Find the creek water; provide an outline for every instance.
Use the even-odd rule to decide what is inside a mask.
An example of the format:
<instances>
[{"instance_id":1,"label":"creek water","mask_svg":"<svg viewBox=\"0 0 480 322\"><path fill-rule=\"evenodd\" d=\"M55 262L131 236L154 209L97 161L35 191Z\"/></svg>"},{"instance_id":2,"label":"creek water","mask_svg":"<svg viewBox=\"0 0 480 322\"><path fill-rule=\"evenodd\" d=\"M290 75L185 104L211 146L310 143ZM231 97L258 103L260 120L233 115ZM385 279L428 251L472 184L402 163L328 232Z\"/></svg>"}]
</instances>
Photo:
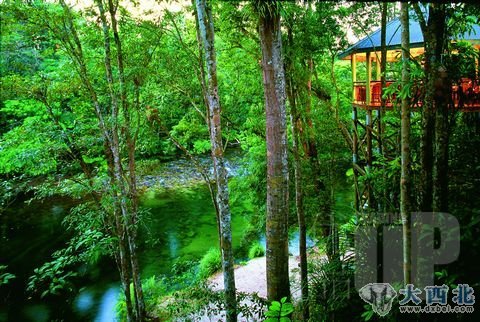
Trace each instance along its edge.
<instances>
[{"instance_id":1,"label":"creek water","mask_svg":"<svg viewBox=\"0 0 480 322\"><path fill-rule=\"evenodd\" d=\"M105 258L96 264L77 268L85 273L81 279L75 281L78 295L63 297L49 296L40 301L36 296L31 297L25 290L28 276L32 275L34 269L50 259L51 252L62 247L69 236L64 230L61 223L72 203L67 200L56 198L24 205L15 206L15 211L9 211L1 220L1 228L0 263L8 265L8 271L17 276L7 284L0 287L1 297L0 321L49 321L53 320L74 321L115 321L115 302L119 293L118 276L114 262ZM202 185L185 189L177 189L159 192L148 191L142 199L142 206L150 208L150 213L140 228L139 254L143 277L156 276L169 273L172 263L179 259L198 259L211 247L217 246L217 235L214 212L207 187ZM233 231L234 247L237 246L246 223L242 216L233 216Z\"/></svg>"},{"instance_id":2,"label":"creek water","mask_svg":"<svg viewBox=\"0 0 480 322\"><path fill-rule=\"evenodd\" d=\"M111 259L103 258L94 264L76 267L83 277L74 280L75 291L62 296L47 296L44 300L25 291L29 276L33 275L33 270L51 259L52 252L63 247L70 236L62 225L62 220L74 203L66 198L53 197L42 201L34 201L29 204L22 202L11 205L4 214L0 216L0 265L8 265L7 271L17 276L6 285L0 286L0 321L93 321L108 322L116 320L115 305L120 292L119 287L119 279L115 264ZM140 226L139 255L143 278L155 275L169 274L172 264L179 259L198 259L210 248L218 245L215 215L207 186L200 183L181 188L174 188L162 181L163 189L147 188L141 199L142 207L150 209L149 213ZM245 213L245 209L233 209L233 247L238 248L247 223L241 214ZM166 167L176 173L185 174L181 167L193 167L187 161L181 160L170 162ZM156 176L148 176L144 185L148 187L154 185L156 180ZM298 237L294 234L292 239L291 252L295 252ZM233 164L230 169L234 172L238 165ZM165 177L159 174L158 178ZM186 182L181 181L180 186Z\"/></svg>"}]
</instances>

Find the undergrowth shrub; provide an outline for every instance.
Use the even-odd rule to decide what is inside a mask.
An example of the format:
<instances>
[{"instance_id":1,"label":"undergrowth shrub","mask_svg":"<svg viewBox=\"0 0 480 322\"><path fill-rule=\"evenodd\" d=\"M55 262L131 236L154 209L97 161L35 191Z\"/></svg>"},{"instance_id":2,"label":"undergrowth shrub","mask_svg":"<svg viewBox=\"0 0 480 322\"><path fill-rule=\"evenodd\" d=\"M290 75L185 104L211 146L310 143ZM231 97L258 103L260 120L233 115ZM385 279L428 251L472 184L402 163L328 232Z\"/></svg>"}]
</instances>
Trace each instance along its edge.
<instances>
[{"instance_id":1,"label":"undergrowth shrub","mask_svg":"<svg viewBox=\"0 0 480 322\"><path fill-rule=\"evenodd\" d=\"M225 295L223 291L213 291L205 281L201 281L193 284L189 287L175 292L161 304L157 315L161 321L225 321ZM241 292L237 292L237 299L238 303L237 310L238 314L248 321L263 321L263 317L264 313L267 308L267 301L256 294L249 294Z\"/></svg>"},{"instance_id":2,"label":"undergrowth shrub","mask_svg":"<svg viewBox=\"0 0 480 322\"><path fill-rule=\"evenodd\" d=\"M152 276L142 281L142 287L144 296L146 313L154 312L159 298L168 294L169 290L168 281L164 278L157 278L156 276ZM118 301L116 305L116 310L120 321L127 321L127 312L126 303L123 296L123 290L120 296L121 300ZM134 304L134 293L133 284L130 284L130 288L131 300Z\"/></svg>"},{"instance_id":3,"label":"undergrowth shrub","mask_svg":"<svg viewBox=\"0 0 480 322\"><path fill-rule=\"evenodd\" d=\"M198 274L201 279L205 279L221 269L222 267L220 250L217 248L210 248L200 261L198 269Z\"/></svg>"},{"instance_id":4,"label":"undergrowth shrub","mask_svg":"<svg viewBox=\"0 0 480 322\"><path fill-rule=\"evenodd\" d=\"M248 254L249 259L252 259L257 257L261 257L265 255L265 250L263 246L257 241L255 241L251 246L249 249Z\"/></svg>"},{"instance_id":5,"label":"undergrowth shrub","mask_svg":"<svg viewBox=\"0 0 480 322\"><path fill-rule=\"evenodd\" d=\"M328 321L334 319L340 321L349 320L354 316L360 316L364 309L364 302L359 297L354 285L354 265L353 260L342 261L338 260L328 261L321 259L309 263L309 277L311 284L310 290L311 316L311 321Z\"/></svg>"}]
</instances>

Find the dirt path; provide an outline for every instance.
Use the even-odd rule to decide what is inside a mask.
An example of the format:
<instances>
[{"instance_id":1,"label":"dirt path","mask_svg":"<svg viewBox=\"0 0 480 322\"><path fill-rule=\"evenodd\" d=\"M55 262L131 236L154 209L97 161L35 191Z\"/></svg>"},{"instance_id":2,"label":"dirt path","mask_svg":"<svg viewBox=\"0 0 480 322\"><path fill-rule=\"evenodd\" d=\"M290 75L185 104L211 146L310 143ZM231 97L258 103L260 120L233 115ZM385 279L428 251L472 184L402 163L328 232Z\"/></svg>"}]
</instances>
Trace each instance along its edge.
<instances>
[{"instance_id":1,"label":"dirt path","mask_svg":"<svg viewBox=\"0 0 480 322\"><path fill-rule=\"evenodd\" d=\"M246 265L240 265L235 268L235 279L237 291L247 293L253 293L257 292L259 296L265 298L267 297L266 278L266 257L261 257L250 260ZM291 291L294 298L298 298L298 288L296 285L299 279L299 266L298 268L299 261L297 257L290 256L289 259L289 268L291 283ZM222 290L224 285L222 272L219 272L209 278L213 290Z\"/></svg>"},{"instance_id":2,"label":"dirt path","mask_svg":"<svg viewBox=\"0 0 480 322\"><path fill-rule=\"evenodd\" d=\"M266 277L266 257L260 257L249 261L244 265L238 265L235 269L235 278L237 291L244 293L257 293L258 297L267 298ZM300 298L299 281L299 262L298 257L289 257L289 266L291 290L294 301ZM189 317L195 321L202 322L225 321L225 312L218 314L214 314L207 309L205 312ZM218 272L209 278L210 285L213 290L222 290L224 285L222 272ZM244 322L261 321L263 318L263 313L248 318L239 313L238 318L238 322ZM238 305L251 307L253 303L249 299L245 299Z\"/></svg>"}]
</instances>

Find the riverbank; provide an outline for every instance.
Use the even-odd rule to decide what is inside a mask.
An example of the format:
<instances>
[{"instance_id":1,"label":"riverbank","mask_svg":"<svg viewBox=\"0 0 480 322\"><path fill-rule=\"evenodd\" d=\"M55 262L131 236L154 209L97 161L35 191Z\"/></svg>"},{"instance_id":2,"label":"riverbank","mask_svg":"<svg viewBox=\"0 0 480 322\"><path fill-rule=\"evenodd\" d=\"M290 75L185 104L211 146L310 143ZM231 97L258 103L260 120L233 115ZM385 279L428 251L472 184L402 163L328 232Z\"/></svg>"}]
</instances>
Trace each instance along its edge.
<instances>
[{"instance_id":1,"label":"riverbank","mask_svg":"<svg viewBox=\"0 0 480 322\"><path fill-rule=\"evenodd\" d=\"M153 159L139 160L137 163L137 182L138 186L141 190L152 189L170 189L190 187L205 183L205 180L199 168L199 167L211 178L213 178L213 164L209 154L194 156L195 161L186 156L167 162L163 162L158 159ZM225 156L225 164L229 178L237 176L243 165L243 155L241 149L231 149L226 151Z\"/></svg>"}]
</instances>

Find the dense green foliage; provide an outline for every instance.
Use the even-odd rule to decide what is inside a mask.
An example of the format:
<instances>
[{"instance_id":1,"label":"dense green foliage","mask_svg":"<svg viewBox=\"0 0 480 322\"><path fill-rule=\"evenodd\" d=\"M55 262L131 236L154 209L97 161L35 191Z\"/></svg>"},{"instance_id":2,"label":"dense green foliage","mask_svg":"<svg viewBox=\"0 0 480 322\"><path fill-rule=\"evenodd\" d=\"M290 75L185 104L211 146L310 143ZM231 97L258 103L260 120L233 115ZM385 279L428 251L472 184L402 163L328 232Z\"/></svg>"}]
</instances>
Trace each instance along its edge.
<instances>
[{"instance_id":1,"label":"dense green foliage","mask_svg":"<svg viewBox=\"0 0 480 322\"><path fill-rule=\"evenodd\" d=\"M113 182L105 136L100 129L90 88L86 86L85 77L91 83L107 125L118 124L118 134L131 133L136 145L134 153L138 190L122 200L130 207L139 198L160 187L148 182L148 176L167 161L184 157L198 168L198 178L211 180L211 166L198 158L208 154L211 148L202 81L203 61L199 52L193 6L189 3L154 13L154 18L144 19L129 5L121 3L117 13L124 60L125 84L109 83L105 68L105 44L97 7L74 7L70 12L55 1L2 1L0 5L1 42L0 59L0 216L13 205L33 199L44 200L52 196L69 198L74 204L62 222L70 240L51 253L23 285L30 296L47 300L76 292L85 270L109 256L118 264L119 224L111 214L117 214L115 195L122 188ZM309 304L311 321L372 319L375 314L357 295L354 289L355 260L335 258L331 254L343 254L353 248L353 233L362 219L352 206L352 199L341 199L339 192L354 189L351 142L351 116L352 78L350 62L337 60L338 54L348 47L347 26L357 37L363 37L380 25L379 4L317 1L295 2L279 2L282 16L285 66L289 87L296 101L298 114L287 120L289 129L297 122L301 123L300 158L305 214L309 236L316 252L309 253L310 303L291 303L290 299L271 303L264 317L269 321L286 321L300 316L299 307ZM255 2L211 1L215 30L223 142L226 150L241 149L242 165L229 184L232 213L248 223L234 255L238 260L265 256L265 250L258 240L264 233L266 220L267 178L264 99L261 62ZM452 286L461 282L480 287L475 266L470 259L479 257L480 199L476 197L480 186L480 120L477 113L451 112L448 119L449 211L461 222L461 254L456 262L436 268L436 284ZM172 319L177 316L188 317L214 306L219 313L224 306L223 294L211 290L204 282L222 267L220 249L212 248L203 257L176 262L169 276L142 276L148 318ZM360 184L369 183L381 209L361 209L367 212L398 212L400 205L400 100L408 98L418 99L425 94L420 85L425 76L420 57L410 65L411 82L400 88L401 64L389 63L387 77L394 82L384 94L394 102L393 109L383 115L386 143L384 153L374 152L374 166L359 178ZM478 52L470 44L461 41L450 44L442 57L451 82L474 76ZM411 150L413 187L421 183L422 114L415 112L411 116ZM448 6L448 29L453 33L468 30L471 23L478 23L478 7L473 5ZM290 231L296 230L293 138L289 131ZM245 316L261 316L268 306L256 295L238 294L239 299L249 299L238 309ZM138 210L138 220L127 225L148 234L149 220L148 200ZM112 92L119 94L124 86L128 108L115 119L112 115ZM120 161L124 172L130 175L128 141L120 138ZM0 287L7 286L18 278L0 261ZM127 306L124 298L119 300L117 309L122 319L127 317ZM388 5L388 17L397 15L395 4ZM76 40L81 44L82 57L72 49ZM117 79L121 71L114 61L113 76ZM365 64L359 63L358 75L365 74ZM286 106L292 114L292 96ZM359 111L359 119L365 119L366 111ZM326 263L318 253L330 255ZM114 36L110 29L108 36L113 44ZM112 46L113 58L119 47ZM74 28L79 38L72 38ZM135 299L133 285L130 298Z\"/></svg>"}]
</instances>

